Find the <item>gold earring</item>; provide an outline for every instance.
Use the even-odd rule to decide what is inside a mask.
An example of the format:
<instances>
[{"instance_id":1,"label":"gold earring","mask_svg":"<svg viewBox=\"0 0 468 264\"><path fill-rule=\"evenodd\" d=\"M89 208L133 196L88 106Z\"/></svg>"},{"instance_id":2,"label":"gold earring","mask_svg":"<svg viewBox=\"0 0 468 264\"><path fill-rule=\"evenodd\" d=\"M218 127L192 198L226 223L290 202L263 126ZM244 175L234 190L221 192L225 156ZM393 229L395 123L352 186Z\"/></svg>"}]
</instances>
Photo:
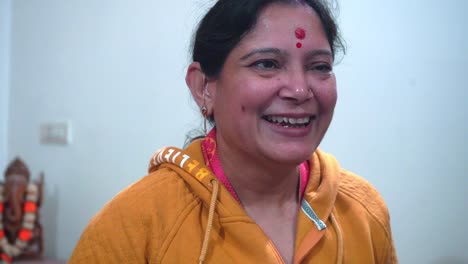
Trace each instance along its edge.
<instances>
[{"instance_id":1,"label":"gold earring","mask_svg":"<svg viewBox=\"0 0 468 264\"><path fill-rule=\"evenodd\" d=\"M207 134L207 124L208 110L206 106L205 99L205 95L206 93L209 97L208 88L208 83L207 83L202 93L203 101L203 105L201 108L201 112L203 116L204 120L203 121L203 132L206 137Z\"/></svg>"},{"instance_id":2,"label":"gold earring","mask_svg":"<svg viewBox=\"0 0 468 264\"><path fill-rule=\"evenodd\" d=\"M203 116L204 119L203 124L203 132L206 137L207 133L207 117L208 111L206 106L204 104L201 108L201 112Z\"/></svg>"},{"instance_id":3,"label":"gold earring","mask_svg":"<svg viewBox=\"0 0 468 264\"><path fill-rule=\"evenodd\" d=\"M205 94L208 96L210 96L210 94L208 90L208 83L206 83L204 91L204 95Z\"/></svg>"}]
</instances>

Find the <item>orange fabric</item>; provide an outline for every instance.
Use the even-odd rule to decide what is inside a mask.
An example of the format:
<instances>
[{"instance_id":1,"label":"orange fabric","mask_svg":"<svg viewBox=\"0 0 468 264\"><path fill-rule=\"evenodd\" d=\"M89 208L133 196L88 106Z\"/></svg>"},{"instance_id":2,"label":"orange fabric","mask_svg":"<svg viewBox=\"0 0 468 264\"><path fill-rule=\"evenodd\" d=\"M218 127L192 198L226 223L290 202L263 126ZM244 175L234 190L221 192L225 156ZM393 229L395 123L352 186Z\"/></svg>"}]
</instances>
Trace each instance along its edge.
<instances>
[{"instance_id":1,"label":"orange fabric","mask_svg":"<svg viewBox=\"0 0 468 264\"><path fill-rule=\"evenodd\" d=\"M217 179L204 164L199 140L192 143L185 151L170 147L162 149L153 156L150 164L149 175L125 189L110 201L90 222L81 237L68 263L197 263L199 257L206 228L213 186L210 181ZM310 178L304 197L319 219L328 226L319 232L316 225L301 209L298 215L296 239L296 263L337 263L337 252L343 252L343 263L398 263L394 251L390 228L390 221L387 209L382 199L375 189L365 180L340 168L335 158L318 150L309 159L311 165ZM221 183L219 191L209 245L204 263L283 263L282 259L273 243L250 217ZM332 209L340 228L334 228L329 220ZM343 238L343 243L339 244L337 238L340 233Z\"/></svg>"},{"instance_id":2,"label":"orange fabric","mask_svg":"<svg viewBox=\"0 0 468 264\"><path fill-rule=\"evenodd\" d=\"M294 263L301 263L302 261L308 253L309 249L314 247L322 237L325 233L326 232L320 231L317 229L312 229L310 233L306 236L302 242L301 247L299 247L296 251L296 253L294 259Z\"/></svg>"}]
</instances>

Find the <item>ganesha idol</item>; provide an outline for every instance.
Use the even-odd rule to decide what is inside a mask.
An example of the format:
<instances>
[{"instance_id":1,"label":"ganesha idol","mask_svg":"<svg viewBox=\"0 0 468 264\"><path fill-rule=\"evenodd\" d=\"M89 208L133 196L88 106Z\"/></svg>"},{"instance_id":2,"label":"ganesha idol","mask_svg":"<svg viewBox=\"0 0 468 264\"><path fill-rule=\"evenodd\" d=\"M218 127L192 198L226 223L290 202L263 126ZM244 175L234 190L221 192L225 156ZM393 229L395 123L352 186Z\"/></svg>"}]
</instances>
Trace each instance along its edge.
<instances>
[{"instance_id":1,"label":"ganesha idol","mask_svg":"<svg viewBox=\"0 0 468 264\"><path fill-rule=\"evenodd\" d=\"M0 184L0 250L1 258L0 262L9 263L16 260L33 259L39 259L42 257L43 247L42 229L39 220L39 208L42 198L43 174L38 182L30 182L30 174L28 169L24 163L17 157L8 167L5 172L5 181Z\"/></svg>"}]
</instances>

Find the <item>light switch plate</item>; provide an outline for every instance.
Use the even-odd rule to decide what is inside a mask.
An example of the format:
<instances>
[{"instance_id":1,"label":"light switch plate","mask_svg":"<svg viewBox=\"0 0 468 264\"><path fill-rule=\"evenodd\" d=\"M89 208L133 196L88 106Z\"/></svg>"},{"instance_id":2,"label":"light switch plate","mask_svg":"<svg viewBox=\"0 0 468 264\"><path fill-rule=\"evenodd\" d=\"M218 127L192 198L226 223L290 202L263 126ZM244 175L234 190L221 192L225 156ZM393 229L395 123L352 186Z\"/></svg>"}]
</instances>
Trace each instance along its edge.
<instances>
[{"instance_id":1,"label":"light switch plate","mask_svg":"<svg viewBox=\"0 0 468 264\"><path fill-rule=\"evenodd\" d=\"M66 145L71 144L71 126L70 122L64 121L66 122L45 122L40 125L40 140L41 144L49 144Z\"/></svg>"}]
</instances>

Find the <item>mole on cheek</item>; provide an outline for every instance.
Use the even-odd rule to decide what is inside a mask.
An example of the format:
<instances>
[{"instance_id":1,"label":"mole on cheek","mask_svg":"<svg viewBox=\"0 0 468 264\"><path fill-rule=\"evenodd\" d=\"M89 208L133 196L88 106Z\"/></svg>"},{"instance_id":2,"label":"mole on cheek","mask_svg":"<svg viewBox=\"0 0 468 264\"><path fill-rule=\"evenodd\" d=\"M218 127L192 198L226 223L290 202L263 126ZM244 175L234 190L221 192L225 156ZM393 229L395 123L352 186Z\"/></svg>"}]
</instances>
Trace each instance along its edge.
<instances>
[{"instance_id":1,"label":"mole on cheek","mask_svg":"<svg viewBox=\"0 0 468 264\"><path fill-rule=\"evenodd\" d=\"M244 112L246 111L245 106L242 105L241 107L241 111Z\"/></svg>"}]
</instances>

